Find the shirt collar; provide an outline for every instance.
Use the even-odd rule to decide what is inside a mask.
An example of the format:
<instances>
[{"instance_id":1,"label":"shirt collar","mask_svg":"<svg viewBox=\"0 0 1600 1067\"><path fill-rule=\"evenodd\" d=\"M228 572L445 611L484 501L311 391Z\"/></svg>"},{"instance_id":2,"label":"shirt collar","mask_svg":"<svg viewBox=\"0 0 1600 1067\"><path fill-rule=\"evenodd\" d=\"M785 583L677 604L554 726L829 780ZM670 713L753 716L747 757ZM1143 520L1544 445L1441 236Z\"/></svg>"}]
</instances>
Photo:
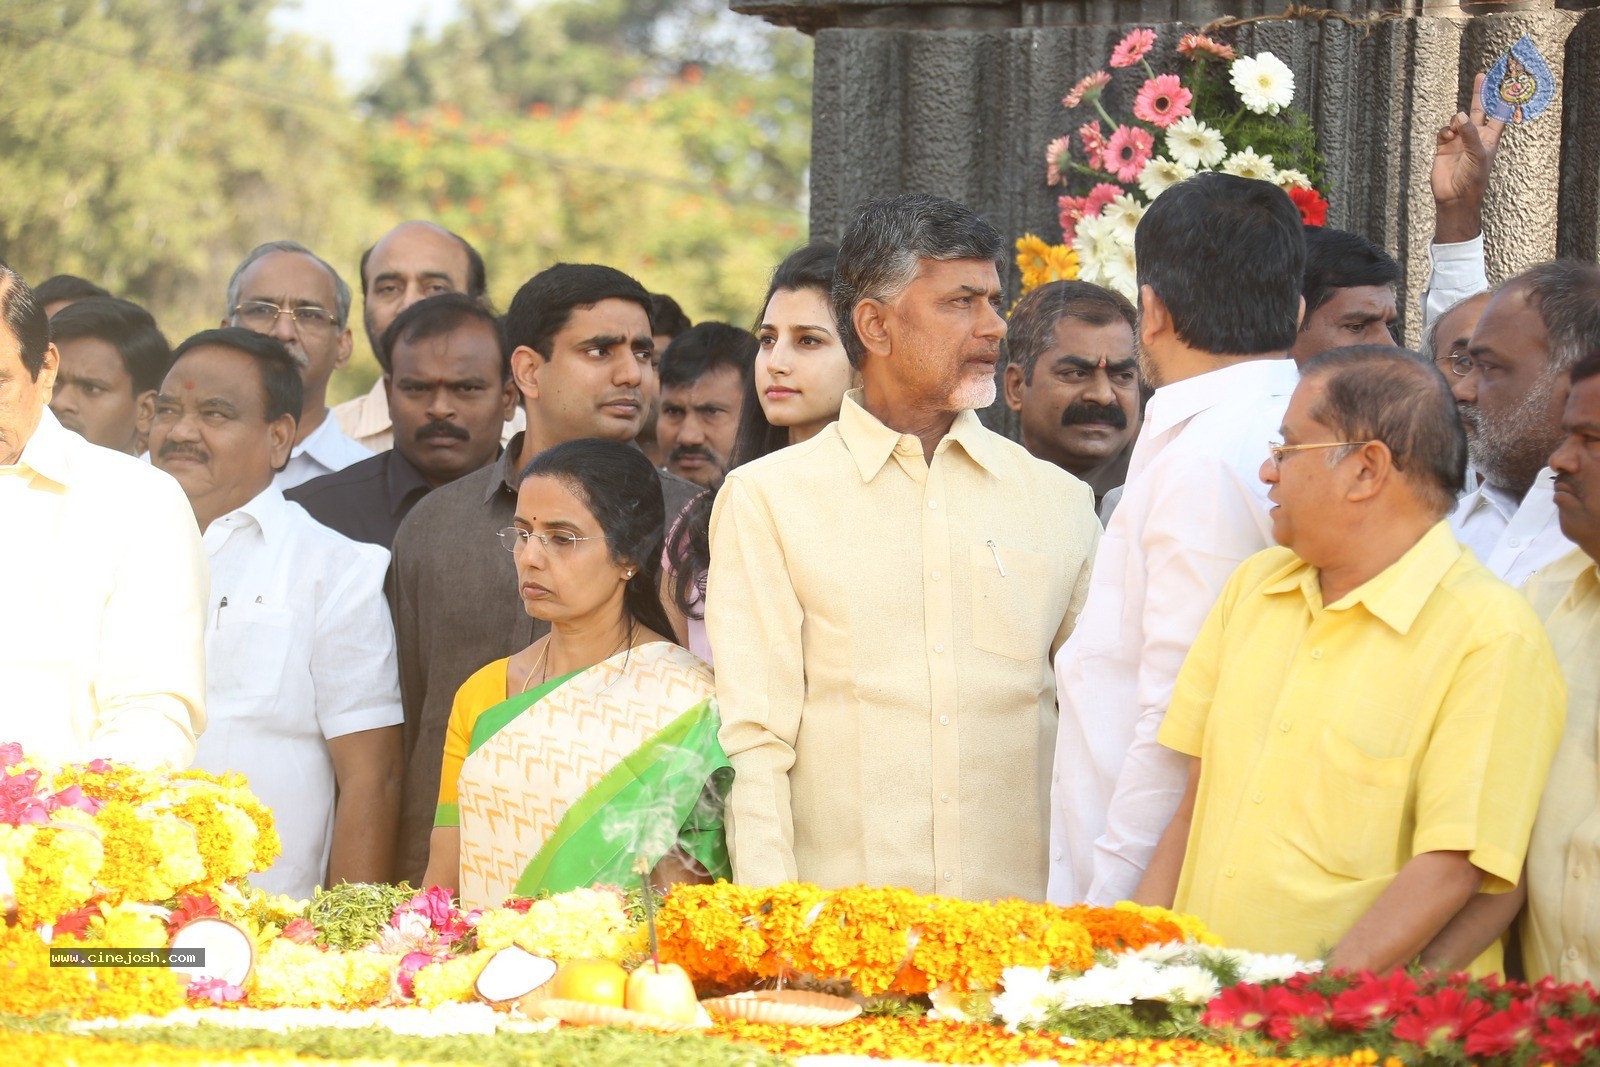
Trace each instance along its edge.
<instances>
[{"instance_id":1,"label":"shirt collar","mask_svg":"<svg viewBox=\"0 0 1600 1067\"><path fill-rule=\"evenodd\" d=\"M839 432L864 481L871 482L897 448L907 454L923 455L923 445L916 435L899 433L887 426L865 409L862 403L863 390L856 389L846 392L839 417ZM974 411L964 410L956 415L950 430L937 448L944 449L948 442L954 442L976 463L991 475L1001 477L1003 469L1002 456L991 431L986 430Z\"/></svg>"},{"instance_id":2,"label":"shirt collar","mask_svg":"<svg viewBox=\"0 0 1600 1067\"><path fill-rule=\"evenodd\" d=\"M1152 435L1160 434L1201 412L1235 397L1292 392L1298 377L1298 369L1292 360L1285 358L1249 358L1158 388L1146 405L1143 431Z\"/></svg>"},{"instance_id":3,"label":"shirt collar","mask_svg":"<svg viewBox=\"0 0 1600 1067\"><path fill-rule=\"evenodd\" d=\"M344 464L340 461L345 458L332 451L337 445L337 438L344 436L331 411L327 411L321 425L291 450L291 457L297 457L303 454L309 454L311 458L330 470L339 470Z\"/></svg>"},{"instance_id":4,"label":"shirt collar","mask_svg":"<svg viewBox=\"0 0 1600 1067\"><path fill-rule=\"evenodd\" d=\"M424 476L396 449L385 451L385 480L388 493L391 515L398 513L408 498L419 491L424 494L430 491L431 487Z\"/></svg>"},{"instance_id":5,"label":"shirt collar","mask_svg":"<svg viewBox=\"0 0 1600 1067\"><path fill-rule=\"evenodd\" d=\"M488 505L501 490L515 495L518 490L518 475L517 464L526 431L518 431L506 445L494 467L495 476L485 488L483 502Z\"/></svg>"},{"instance_id":6,"label":"shirt collar","mask_svg":"<svg viewBox=\"0 0 1600 1067\"><path fill-rule=\"evenodd\" d=\"M21 452L18 464L55 483L69 488L72 483L73 468L71 454L76 442L85 443L83 437L63 428L46 405L42 410L38 425Z\"/></svg>"},{"instance_id":7,"label":"shirt collar","mask_svg":"<svg viewBox=\"0 0 1600 1067\"><path fill-rule=\"evenodd\" d=\"M236 516L251 520L262 532L263 541L270 545L283 533L285 527L291 520L289 503L275 484L269 484L267 488L240 507L215 521L232 526L240 525L232 521Z\"/></svg>"},{"instance_id":8,"label":"shirt collar","mask_svg":"<svg viewBox=\"0 0 1600 1067\"><path fill-rule=\"evenodd\" d=\"M1329 610L1347 610L1359 603L1371 614L1402 635L1407 633L1445 575L1460 559L1463 551L1447 522L1442 520L1433 526L1400 559L1334 604L1327 606ZM1318 569L1302 562L1262 589L1268 595L1300 591L1313 606L1321 602Z\"/></svg>"}]
</instances>

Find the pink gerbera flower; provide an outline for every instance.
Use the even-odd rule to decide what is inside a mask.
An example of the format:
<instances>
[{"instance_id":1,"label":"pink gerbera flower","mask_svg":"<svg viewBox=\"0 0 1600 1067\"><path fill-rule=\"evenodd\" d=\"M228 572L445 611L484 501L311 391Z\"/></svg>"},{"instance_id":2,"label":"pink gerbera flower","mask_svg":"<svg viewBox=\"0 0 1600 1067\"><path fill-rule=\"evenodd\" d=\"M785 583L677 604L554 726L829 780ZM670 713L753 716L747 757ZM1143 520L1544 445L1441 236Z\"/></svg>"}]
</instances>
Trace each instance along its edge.
<instances>
[{"instance_id":1,"label":"pink gerbera flower","mask_svg":"<svg viewBox=\"0 0 1600 1067\"><path fill-rule=\"evenodd\" d=\"M1110 61L1110 66L1117 68L1129 67L1141 61L1154 45L1156 34L1152 29L1133 29L1114 48Z\"/></svg>"},{"instance_id":2,"label":"pink gerbera flower","mask_svg":"<svg viewBox=\"0 0 1600 1067\"><path fill-rule=\"evenodd\" d=\"M1088 166L1092 169L1104 169L1103 160L1105 148L1105 140L1098 119L1096 121L1082 125L1078 131L1088 159Z\"/></svg>"},{"instance_id":3,"label":"pink gerbera flower","mask_svg":"<svg viewBox=\"0 0 1600 1067\"><path fill-rule=\"evenodd\" d=\"M1096 184L1085 199L1084 210L1084 217L1093 217L1098 215L1103 208L1125 192L1121 187L1108 183Z\"/></svg>"},{"instance_id":4,"label":"pink gerbera flower","mask_svg":"<svg viewBox=\"0 0 1600 1067\"><path fill-rule=\"evenodd\" d=\"M1160 75L1146 81L1137 94L1133 108L1135 117L1164 130L1178 120L1191 114L1189 105L1192 100L1192 93L1182 86L1180 79L1173 75Z\"/></svg>"},{"instance_id":5,"label":"pink gerbera flower","mask_svg":"<svg viewBox=\"0 0 1600 1067\"><path fill-rule=\"evenodd\" d=\"M1047 174L1047 185L1061 184L1069 160L1070 146L1070 137L1063 136L1052 140L1046 149Z\"/></svg>"},{"instance_id":6,"label":"pink gerbera flower","mask_svg":"<svg viewBox=\"0 0 1600 1067\"><path fill-rule=\"evenodd\" d=\"M1132 182L1137 180L1145 165L1153 155L1154 139L1150 133L1137 127L1119 126L1108 139L1103 157L1105 169L1114 174L1120 182Z\"/></svg>"},{"instance_id":7,"label":"pink gerbera flower","mask_svg":"<svg viewBox=\"0 0 1600 1067\"><path fill-rule=\"evenodd\" d=\"M1096 71L1079 80L1061 102L1067 109L1075 108L1084 103L1094 103L1098 98L1100 93L1111 80L1111 75L1105 71Z\"/></svg>"},{"instance_id":8,"label":"pink gerbera flower","mask_svg":"<svg viewBox=\"0 0 1600 1067\"><path fill-rule=\"evenodd\" d=\"M1181 38L1177 48L1180 54L1192 59L1198 58L1197 54L1202 55L1210 55L1225 61L1231 61L1237 58L1235 50L1230 46L1203 34L1186 34Z\"/></svg>"},{"instance_id":9,"label":"pink gerbera flower","mask_svg":"<svg viewBox=\"0 0 1600 1067\"><path fill-rule=\"evenodd\" d=\"M1059 222L1063 235L1063 242L1069 245L1074 241L1078 223L1084 218L1085 197L1062 196L1058 198Z\"/></svg>"}]
</instances>

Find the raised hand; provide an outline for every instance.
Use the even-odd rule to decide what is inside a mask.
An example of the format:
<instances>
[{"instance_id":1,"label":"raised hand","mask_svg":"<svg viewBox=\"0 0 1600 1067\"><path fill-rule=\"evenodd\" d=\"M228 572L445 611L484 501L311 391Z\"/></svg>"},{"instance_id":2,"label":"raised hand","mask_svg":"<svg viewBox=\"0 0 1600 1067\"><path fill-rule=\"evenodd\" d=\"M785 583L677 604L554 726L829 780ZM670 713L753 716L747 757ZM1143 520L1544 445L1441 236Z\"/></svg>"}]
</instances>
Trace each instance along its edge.
<instances>
[{"instance_id":1,"label":"raised hand","mask_svg":"<svg viewBox=\"0 0 1600 1067\"><path fill-rule=\"evenodd\" d=\"M1459 112L1436 135L1437 146L1430 177L1436 209L1435 243L1456 243L1472 239L1480 233L1483 203L1493 163L1506 123L1486 115L1482 105L1481 92L1485 74L1480 72L1475 78L1468 112Z\"/></svg>"}]
</instances>

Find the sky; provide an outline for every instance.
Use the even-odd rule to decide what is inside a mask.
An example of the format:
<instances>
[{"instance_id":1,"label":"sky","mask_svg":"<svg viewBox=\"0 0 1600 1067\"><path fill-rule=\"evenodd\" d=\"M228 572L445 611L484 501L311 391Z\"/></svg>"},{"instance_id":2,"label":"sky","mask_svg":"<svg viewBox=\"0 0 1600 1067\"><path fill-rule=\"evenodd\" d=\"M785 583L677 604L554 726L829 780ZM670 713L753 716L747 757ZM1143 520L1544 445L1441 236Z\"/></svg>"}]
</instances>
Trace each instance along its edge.
<instances>
[{"instance_id":1,"label":"sky","mask_svg":"<svg viewBox=\"0 0 1600 1067\"><path fill-rule=\"evenodd\" d=\"M376 57L403 52L412 27L420 20L431 30L439 29L457 9L456 0L299 0L282 5L274 14L273 21L279 28L298 32L327 41L333 50L339 75L348 89L359 89L372 74Z\"/></svg>"}]
</instances>

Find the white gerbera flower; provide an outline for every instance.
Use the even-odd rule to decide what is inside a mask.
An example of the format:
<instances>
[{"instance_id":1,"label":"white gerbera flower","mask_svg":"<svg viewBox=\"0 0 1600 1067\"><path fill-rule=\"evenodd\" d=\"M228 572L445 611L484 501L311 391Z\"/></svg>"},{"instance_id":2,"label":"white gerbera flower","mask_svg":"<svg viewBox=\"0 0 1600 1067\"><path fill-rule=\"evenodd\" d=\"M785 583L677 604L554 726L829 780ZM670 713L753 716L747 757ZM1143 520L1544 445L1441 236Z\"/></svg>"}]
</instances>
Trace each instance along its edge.
<instances>
[{"instance_id":1,"label":"white gerbera flower","mask_svg":"<svg viewBox=\"0 0 1600 1067\"><path fill-rule=\"evenodd\" d=\"M1102 213L1079 221L1072 249L1078 254L1081 280L1103 284L1106 260L1114 253L1117 243L1118 223Z\"/></svg>"},{"instance_id":2,"label":"white gerbera flower","mask_svg":"<svg viewBox=\"0 0 1600 1067\"><path fill-rule=\"evenodd\" d=\"M1134 246L1131 233L1127 240L1118 242L1102 268L1103 284L1120 292L1131 301L1137 301L1138 288Z\"/></svg>"},{"instance_id":3,"label":"white gerbera flower","mask_svg":"<svg viewBox=\"0 0 1600 1067\"><path fill-rule=\"evenodd\" d=\"M1272 157L1259 155L1252 149L1247 148L1235 153L1224 161L1221 168L1224 172L1241 177L1272 182L1276 175Z\"/></svg>"},{"instance_id":4,"label":"white gerbera flower","mask_svg":"<svg viewBox=\"0 0 1600 1067\"><path fill-rule=\"evenodd\" d=\"M1217 165L1226 155L1226 147L1221 132L1191 116L1186 116L1173 124L1166 132L1166 144L1168 155L1177 163L1192 170L1208 169Z\"/></svg>"},{"instance_id":5,"label":"white gerbera flower","mask_svg":"<svg viewBox=\"0 0 1600 1067\"><path fill-rule=\"evenodd\" d=\"M1203 968L1192 964L1182 964L1163 968L1160 976L1167 986L1156 999L1177 1003L1205 1004L1220 993L1220 986L1213 974Z\"/></svg>"},{"instance_id":6,"label":"white gerbera flower","mask_svg":"<svg viewBox=\"0 0 1600 1067\"><path fill-rule=\"evenodd\" d=\"M1301 171L1293 169L1283 169L1277 171L1274 181L1281 189L1302 188L1308 189L1312 187L1309 176Z\"/></svg>"},{"instance_id":7,"label":"white gerbera flower","mask_svg":"<svg viewBox=\"0 0 1600 1067\"><path fill-rule=\"evenodd\" d=\"M1292 103L1295 87L1293 71L1270 52L1263 52L1253 57L1242 57L1234 61L1230 69L1231 83L1247 110L1260 114L1275 114Z\"/></svg>"},{"instance_id":8,"label":"white gerbera flower","mask_svg":"<svg viewBox=\"0 0 1600 1067\"><path fill-rule=\"evenodd\" d=\"M1148 206L1129 194L1125 193L1116 197L1102 209L1101 216L1115 223L1117 238L1131 243L1138 224Z\"/></svg>"},{"instance_id":9,"label":"white gerbera flower","mask_svg":"<svg viewBox=\"0 0 1600 1067\"><path fill-rule=\"evenodd\" d=\"M1173 185L1195 174L1193 169L1182 164L1162 157L1157 157L1149 162L1140 174L1139 185L1142 192L1152 201Z\"/></svg>"}]
</instances>

